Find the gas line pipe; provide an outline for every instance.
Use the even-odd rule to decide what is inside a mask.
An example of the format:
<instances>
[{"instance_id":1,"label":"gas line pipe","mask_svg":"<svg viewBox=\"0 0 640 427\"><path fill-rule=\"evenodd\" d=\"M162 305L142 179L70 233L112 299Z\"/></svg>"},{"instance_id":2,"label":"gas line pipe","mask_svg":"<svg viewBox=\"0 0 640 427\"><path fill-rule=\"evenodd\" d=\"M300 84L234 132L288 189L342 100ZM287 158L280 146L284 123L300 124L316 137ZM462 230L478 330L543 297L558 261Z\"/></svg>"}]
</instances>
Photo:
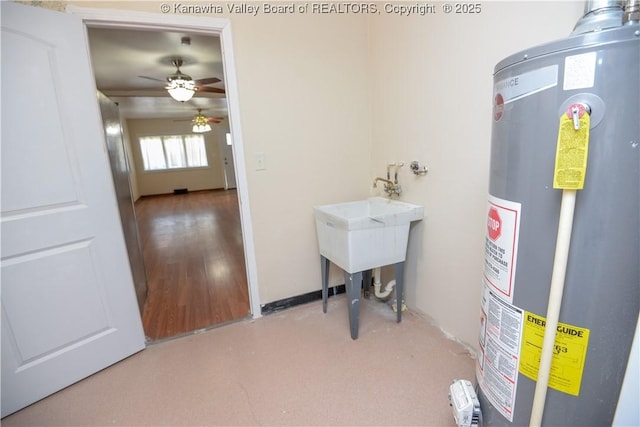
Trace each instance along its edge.
<instances>
[{"instance_id":1,"label":"gas line pipe","mask_svg":"<svg viewBox=\"0 0 640 427\"><path fill-rule=\"evenodd\" d=\"M576 103L569 107L566 116L561 114L558 138L554 176L554 188L562 190L562 195L553 267L550 286L545 328L540 362L534 395L529 427L537 427L541 426L551 370L556 335L561 307L568 261L574 217L577 190L583 188L587 161L591 109L588 104ZM568 170L578 171L579 179L568 179L562 174Z\"/></svg>"},{"instance_id":2,"label":"gas line pipe","mask_svg":"<svg viewBox=\"0 0 640 427\"><path fill-rule=\"evenodd\" d=\"M549 295L545 329L541 358L535 390L530 423L531 427L540 427L545 404L553 356L553 351L561 306L565 280L572 230L577 190L563 190L561 204L559 224L554 262Z\"/></svg>"}]
</instances>

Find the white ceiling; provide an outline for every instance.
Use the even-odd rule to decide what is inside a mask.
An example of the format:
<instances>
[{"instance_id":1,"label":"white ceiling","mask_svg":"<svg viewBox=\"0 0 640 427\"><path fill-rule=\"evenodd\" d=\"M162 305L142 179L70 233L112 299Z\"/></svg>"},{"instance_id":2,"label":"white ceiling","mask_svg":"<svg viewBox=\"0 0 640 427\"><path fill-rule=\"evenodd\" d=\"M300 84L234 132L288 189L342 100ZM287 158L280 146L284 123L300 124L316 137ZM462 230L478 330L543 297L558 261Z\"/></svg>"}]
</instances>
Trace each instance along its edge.
<instances>
[{"instance_id":1,"label":"white ceiling","mask_svg":"<svg viewBox=\"0 0 640 427\"><path fill-rule=\"evenodd\" d=\"M189 75L195 80L212 77L220 78L221 82L209 85L216 88L224 89L224 77L219 37L173 32L161 32L119 29L89 28L88 32L94 75L98 89L118 104L124 117L129 118L189 118L196 114L198 108L202 109L204 114L211 117L227 117L227 104L225 95L206 92L197 92L191 100L183 103L173 100L164 88L167 76L176 72L172 62L176 57L183 60L182 72ZM190 38L190 44L185 44L181 41L184 36ZM162 80L155 81L141 76Z\"/></svg>"}]
</instances>

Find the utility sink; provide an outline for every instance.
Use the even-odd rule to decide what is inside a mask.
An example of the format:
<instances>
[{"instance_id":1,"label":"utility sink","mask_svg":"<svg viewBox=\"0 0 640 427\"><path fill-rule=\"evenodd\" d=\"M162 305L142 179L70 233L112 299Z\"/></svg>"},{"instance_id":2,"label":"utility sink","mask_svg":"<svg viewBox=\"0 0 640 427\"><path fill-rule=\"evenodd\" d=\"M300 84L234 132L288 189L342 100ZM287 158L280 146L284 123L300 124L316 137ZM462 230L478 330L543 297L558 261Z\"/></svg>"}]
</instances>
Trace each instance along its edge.
<instances>
[{"instance_id":1,"label":"utility sink","mask_svg":"<svg viewBox=\"0 0 640 427\"><path fill-rule=\"evenodd\" d=\"M409 203L381 197L375 197L364 200L318 206L314 207L320 254L330 260L346 272L355 273L404 261L406 257L410 223L424 218L424 207Z\"/></svg>"}]
</instances>

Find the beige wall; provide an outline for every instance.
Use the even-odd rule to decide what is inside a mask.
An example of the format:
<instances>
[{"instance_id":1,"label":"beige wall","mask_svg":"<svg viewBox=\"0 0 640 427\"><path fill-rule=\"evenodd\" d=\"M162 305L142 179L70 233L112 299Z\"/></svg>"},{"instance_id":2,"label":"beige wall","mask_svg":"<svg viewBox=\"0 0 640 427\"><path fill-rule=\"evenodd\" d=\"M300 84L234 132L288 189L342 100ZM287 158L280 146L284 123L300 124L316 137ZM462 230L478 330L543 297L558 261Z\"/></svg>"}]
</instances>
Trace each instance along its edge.
<instances>
[{"instance_id":1,"label":"beige wall","mask_svg":"<svg viewBox=\"0 0 640 427\"><path fill-rule=\"evenodd\" d=\"M320 289L319 257L312 209L313 205L358 199L368 196L370 155L370 104L367 77L368 73L366 20L364 16L315 17L311 16L273 17L233 19L232 26L240 95L240 106L248 175L261 302L265 303ZM255 152L265 152L266 170L256 172L254 157Z\"/></svg>"},{"instance_id":2,"label":"beige wall","mask_svg":"<svg viewBox=\"0 0 640 427\"><path fill-rule=\"evenodd\" d=\"M384 174L387 162L419 160L430 168L426 177L414 177L406 166L401 172L400 180L405 190L402 199L426 206L426 219L413 228L407 268L407 301L410 306L432 317L446 332L475 347L484 239L484 213L488 184L493 66L501 59L524 48L566 36L582 13L582 2L483 2L481 14L469 16L439 14L420 17L345 15L231 17L245 151L261 302L268 302L320 289L319 259L311 206L368 197L373 177ZM91 3L82 1L79 6L145 10L158 13L160 2L115 2ZM256 172L254 153L265 153L267 170Z\"/></svg>"},{"instance_id":3,"label":"beige wall","mask_svg":"<svg viewBox=\"0 0 640 427\"><path fill-rule=\"evenodd\" d=\"M139 195L169 194L175 189L186 188L190 191L224 188L224 178L217 137L213 132L204 133L209 167L190 170L185 170L161 172L145 172L138 142L140 137L147 136L191 134L190 121L176 124L170 120L158 119L135 119L126 121L126 129L128 129L128 138L131 144L133 162L136 173L135 180Z\"/></svg>"},{"instance_id":4,"label":"beige wall","mask_svg":"<svg viewBox=\"0 0 640 427\"><path fill-rule=\"evenodd\" d=\"M416 159L430 168L426 177L415 177L405 166L400 179L405 191L402 198L425 206L426 218L417 228L419 238L411 241L409 253L407 302L410 306L430 315L445 331L476 348L481 284L484 255L485 211L488 188L493 74L494 65L507 56L532 46L567 36L582 13L582 2L482 2L482 13L472 16L438 15L412 18L381 15L370 20L370 68L372 76L373 116L371 175L383 173L386 162L403 160L408 163Z\"/></svg>"}]
</instances>

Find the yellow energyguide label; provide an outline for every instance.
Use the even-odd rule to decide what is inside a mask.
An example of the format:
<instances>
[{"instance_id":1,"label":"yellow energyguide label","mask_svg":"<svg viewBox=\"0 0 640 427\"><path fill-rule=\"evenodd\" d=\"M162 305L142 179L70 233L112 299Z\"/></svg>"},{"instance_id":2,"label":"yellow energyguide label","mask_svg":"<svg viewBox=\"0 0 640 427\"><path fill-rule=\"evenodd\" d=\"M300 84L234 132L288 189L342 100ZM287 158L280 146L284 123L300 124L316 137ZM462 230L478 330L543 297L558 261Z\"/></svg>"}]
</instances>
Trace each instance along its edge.
<instances>
[{"instance_id":1,"label":"yellow energyguide label","mask_svg":"<svg viewBox=\"0 0 640 427\"><path fill-rule=\"evenodd\" d=\"M575 129L574 120L566 114L561 115L557 145L555 163L553 187L557 189L578 190L583 189L587 163L590 120L589 114L585 113L579 119L579 128Z\"/></svg>"},{"instance_id":2,"label":"yellow energyguide label","mask_svg":"<svg viewBox=\"0 0 640 427\"><path fill-rule=\"evenodd\" d=\"M576 396L580 394L580 388L587 352L589 337L589 329L582 328L566 324L558 323L554 347L554 351L549 380L549 387L562 392ZM521 357L518 371L523 375L535 381L537 380L543 342L546 321L544 317L525 311L521 347Z\"/></svg>"}]
</instances>

